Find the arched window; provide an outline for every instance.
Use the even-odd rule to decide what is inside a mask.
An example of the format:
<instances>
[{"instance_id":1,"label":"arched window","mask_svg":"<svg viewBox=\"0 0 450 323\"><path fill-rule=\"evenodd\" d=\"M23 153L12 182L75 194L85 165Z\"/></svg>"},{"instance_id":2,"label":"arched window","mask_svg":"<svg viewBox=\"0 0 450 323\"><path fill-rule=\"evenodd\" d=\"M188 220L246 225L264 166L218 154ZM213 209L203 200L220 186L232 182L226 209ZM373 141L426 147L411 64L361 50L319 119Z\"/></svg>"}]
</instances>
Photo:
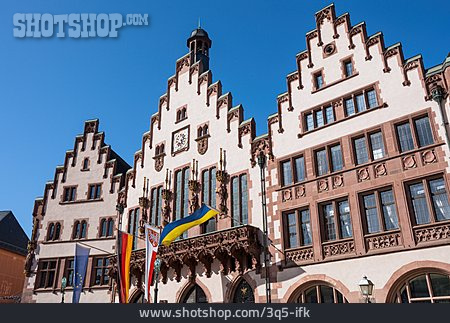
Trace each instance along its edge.
<instances>
[{"instance_id":1,"label":"arched window","mask_svg":"<svg viewBox=\"0 0 450 323\"><path fill-rule=\"evenodd\" d=\"M106 219L102 219L100 223L100 237L102 237L106 236Z\"/></svg>"},{"instance_id":2,"label":"arched window","mask_svg":"<svg viewBox=\"0 0 450 323\"><path fill-rule=\"evenodd\" d=\"M204 292L201 287L196 284L192 286L191 286L183 298L182 297L181 303L208 303L207 298Z\"/></svg>"},{"instance_id":3,"label":"arched window","mask_svg":"<svg viewBox=\"0 0 450 323\"><path fill-rule=\"evenodd\" d=\"M249 284L245 279L241 279L234 291L233 299L233 303L254 303L255 301L254 294L253 290Z\"/></svg>"},{"instance_id":4,"label":"arched window","mask_svg":"<svg viewBox=\"0 0 450 323\"><path fill-rule=\"evenodd\" d=\"M204 135L207 135L209 130L208 127L208 125L204 125L203 127L203 131Z\"/></svg>"},{"instance_id":5,"label":"arched window","mask_svg":"<svg viewBox=\"0 0 450 323\"><path fill-rule=\"evenodd\" d=\"M89 158L85 158L83 161L83 168L81 169L86 170L87 170L89 166Z\"/></svg>"},{"instance_id":6,"label":"arched window","mask_svg":"<svg viewBox=\"0 0 450 323\"><path fill-rule=\"evenodd\" d=\"M200 127L198 129L198 136L199 138L203 136L203 129L204 128Z\"/></svg>"},{"instance_id":7,"label":"arched window","mask_svg":"<svg viewBox=\"0 0 450 323\"><path fill-rule=\"evenodd\" d=\"M300 292L295 301L295 302L300 303L347 303L348 301L343 297L342 293L335 288L328 285L321 284L317 284L310 287Z\"/></svg>"},{"instance_id":8,"label":"arched window","mask_svg":"<svg viewBox=\"0 0 450 323\"><path fill-rule=\"evenodd\" d=\"M50 224L48 228L47 241L53 240L54 235L55 231L55 227L54 223L50 223Z\"/></svg>"},{"instance_id":9,"label":"arched window","mask_svg":"<svg viewBox=\"0 0 450 323\"><path fill-rule=\"evenodd\" d=\"M448 274L428 272L428 273L417 275L410 279L406 280L396 292L392 301L398 303L450 303L450 278Z\"/></svg>"},{"instance_id":10,"label":"arched window","mask_svg":"<svg viewBox=\"0 0 450 323\"><path fill-rule=\"evenodd\" d=\"M110 219L109 217L108 222L106 236L111 237L109 236L113 236L114 225L114 221L111 217Z\"/></svg>"},{"instance_id":11,"label":"arched window","mask_svg":"<svg viewBox=\"0 0 450 323\"><path fill-rule=\"evenodd\" d=\"M155 154L157 157L160 153L160 147L158 146L156 146L155 150Z\"/></svg>"},{"instance_id":12,"label":"arched window","mask_svg":"<svg viewBox=\"0 0 450 323\"><path fill-rule=\"evenodd\" d=\"M72 238L74 239L78 239L79 236L81 231L81 225L79 221L76 221L74 224L73 234Z\"/></svg>"},{"instance_id":13,"label":"arched window","mask_svg":"<svg viewBox=\"0 0 450 323\"><path fill-rule=\"evenodd\" d=\"M61 228L61 224L60 223L56 223L55 228L55 233L53 239L54 240L58 240L60 237Z\"/></svg>"},{"instance_id":14,"label":"arched window","mask_svg":"<svg viewBox=\"0 0 450 323\"><path fill-rule=\"evenodd\" d=\"M83 220L81 224L81 233L80 238L86 238L87 225L86 221Z\"/></svg>"},{"instance_id":15,"label":"arched window","mask_svg":"<svg viewBox=\"0 0 450 323\"><path fill-rule=\"evenodd\" d=\"M165 147L164 144L161 144L160 147L160 154L163 154L164 152Z\"/></svg>"}]
</instances>

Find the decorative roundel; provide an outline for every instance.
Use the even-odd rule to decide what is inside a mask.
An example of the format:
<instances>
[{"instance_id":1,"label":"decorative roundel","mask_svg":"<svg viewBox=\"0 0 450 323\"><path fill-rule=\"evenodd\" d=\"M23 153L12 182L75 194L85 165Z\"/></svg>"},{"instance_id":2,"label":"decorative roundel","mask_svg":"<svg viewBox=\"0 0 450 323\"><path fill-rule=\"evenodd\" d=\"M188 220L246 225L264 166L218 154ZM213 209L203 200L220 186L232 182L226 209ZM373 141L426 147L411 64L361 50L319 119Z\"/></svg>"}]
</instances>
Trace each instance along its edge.
<instances>
[{"instance_id":1,"label":"decorative roundel","mask_svg":"<svg viewBox=\"0 0 450 323\"><path fill-rule=\"evenodd\" d=\"M325 46L323 50L324 50L324 54L327 56L328 56L334 53L336 49L336 47L334 43L330 43Z\"/></svg>"}]
</instances>

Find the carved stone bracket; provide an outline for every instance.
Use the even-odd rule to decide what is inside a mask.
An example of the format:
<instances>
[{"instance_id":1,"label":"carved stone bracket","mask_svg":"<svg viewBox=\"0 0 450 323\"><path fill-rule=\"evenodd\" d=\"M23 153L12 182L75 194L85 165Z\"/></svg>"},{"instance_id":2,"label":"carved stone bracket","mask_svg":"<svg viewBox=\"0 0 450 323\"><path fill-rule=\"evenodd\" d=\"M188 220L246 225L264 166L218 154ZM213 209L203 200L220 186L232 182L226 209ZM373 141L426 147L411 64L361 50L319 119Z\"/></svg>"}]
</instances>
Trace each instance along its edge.
<instances>
[{"instance_id":1,"label":"carved stone bracket","mask_svg":"<svg viewBox=\"0 0 450 323\"><path fill-rule=\"evenodd\" d=\"M227 186L229 180L229 176L227 172L224 170L218 170L216 173L216 179L218 183L217 187L216 192L219 198L219 202L218 209L222 214L227 214L228 211L227 204L228 193Z\"/></svg>"},{"instance_id":2,"label":"carved stone bracket","mask_svg":"<svg viewBox=\"0 0 450 323\"><path fill-rule=\"evenodd\" d=\"M189 180L188 185L190 193L191 192L189 200L189 204L190 212L191 213L195 212L199 207L199 194L201 185L199 181L195 180Z\"/></svg>"},{"instance_id":3,"label":"carved stone bracket","mask_svg":"<svg viewBox=\"0 0 450 323\"><path fill-rule=\"evenodd\" d=\"M167 189L163 189L161 193L162 194L163 204L162 212L163 222L163 226L167 225L171 221L170 217L171 211L170 203L172 199L173 195L171 191Z\"/></svg>"}]
</instances>

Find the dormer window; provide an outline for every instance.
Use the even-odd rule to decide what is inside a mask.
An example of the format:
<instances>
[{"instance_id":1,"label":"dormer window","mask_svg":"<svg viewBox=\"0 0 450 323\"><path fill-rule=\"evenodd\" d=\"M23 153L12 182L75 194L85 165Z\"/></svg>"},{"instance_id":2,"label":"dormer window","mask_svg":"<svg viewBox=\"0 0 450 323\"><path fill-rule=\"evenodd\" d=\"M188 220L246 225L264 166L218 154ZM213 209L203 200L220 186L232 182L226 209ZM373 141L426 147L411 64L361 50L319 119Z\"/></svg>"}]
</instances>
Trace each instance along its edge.
<instances>
[{"instance_id":1,"label":"dormer window","mask_svg":"<svg viewBox=\"0 0 450 323\"><path fill-rule=\"evenodd\" d=\"M320 89L322 88L324 84L322 72L321 72L314 74L315 84L316 90Z\"/></svg>"}]
</instances>

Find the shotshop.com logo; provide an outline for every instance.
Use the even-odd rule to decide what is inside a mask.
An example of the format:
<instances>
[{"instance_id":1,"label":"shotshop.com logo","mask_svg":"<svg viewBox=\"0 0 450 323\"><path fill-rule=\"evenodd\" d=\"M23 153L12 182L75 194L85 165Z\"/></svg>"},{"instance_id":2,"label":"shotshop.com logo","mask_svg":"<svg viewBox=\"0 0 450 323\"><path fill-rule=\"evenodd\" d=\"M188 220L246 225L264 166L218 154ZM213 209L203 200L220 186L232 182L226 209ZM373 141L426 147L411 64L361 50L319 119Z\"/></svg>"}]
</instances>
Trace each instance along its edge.
<instances>
[{"instance_id":1,"label":"shotshop.com logo","mask_svg":"<svg viewBox=\"0 0 450 323\"><path fill-rule=\"evenodd\" d=\"M56 37L62 38L67 36L73 38L106 37L118 37L118 29L126 25L139 26L148 25L148 14L127 14L124 19L122 15L117 13L107 14L102 13L100 14L87 13L77 14L62 14L58 15L33 13L17 13L13 15L13 23L15 27L13 30L14 37L22 38L26 37L39 38L43 37L48 38L56 34Z\"/></svg>"}]
</instances>

